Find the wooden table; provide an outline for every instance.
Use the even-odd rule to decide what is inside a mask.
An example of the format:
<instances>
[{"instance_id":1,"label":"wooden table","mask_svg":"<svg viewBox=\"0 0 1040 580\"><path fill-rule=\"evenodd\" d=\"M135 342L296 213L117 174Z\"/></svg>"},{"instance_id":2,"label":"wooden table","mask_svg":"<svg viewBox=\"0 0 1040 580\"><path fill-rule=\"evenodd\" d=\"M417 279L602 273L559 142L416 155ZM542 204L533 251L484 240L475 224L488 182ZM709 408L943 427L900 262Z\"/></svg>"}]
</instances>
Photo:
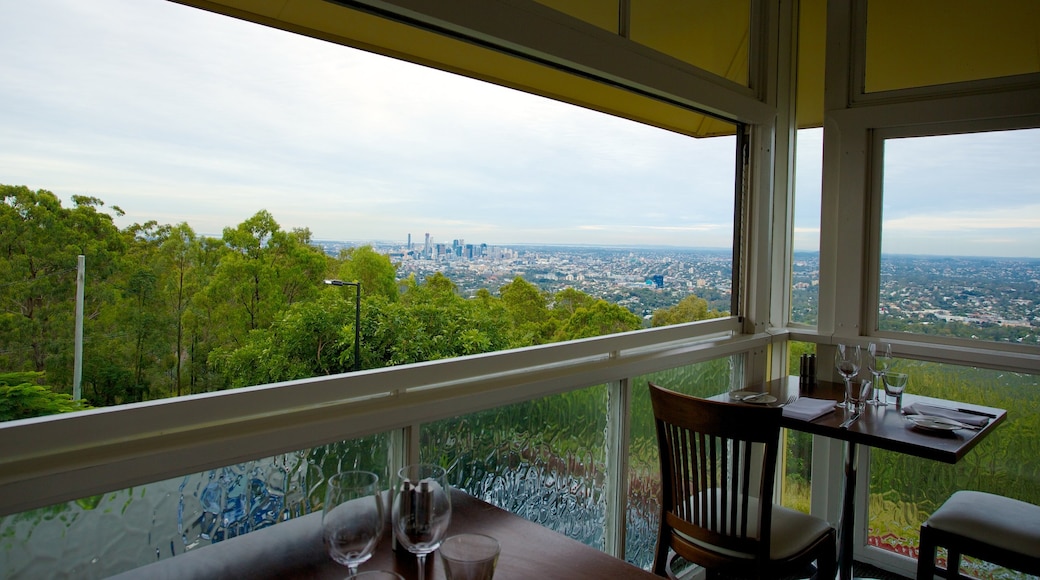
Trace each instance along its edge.
<instances>
[{"instance_id":1,"label":"wooden table","mask_svg":"<svg viewBox=\"0 0 1040 580\"><path fill-rule=\"evenodd\" d=\"M122 574L117 578L155 580L190 578L309 578L341 580L347 576L347 569L331 560L321 543L321 513L313 513L277 525L187 552ZM448 535L471 532L489 535L499 540L501 550L494 580L605 579L644 580L659 578L647 571L454 489L452 495L453 514ZM391 569L410 580L417 578L417 562L415 556L403 550L393 551L388 513L386 530L372 558L360 566L359 571ZM443 565L436 552L427 556L426 579L445 580Z\"/></svg>"},{"instance_id":2,"label":"wooden table","mask_svg":"<svg viewBox=\"0 0 1040 580\"><path fill-rule=\"evenodd\" d=\"M918 402L986 415L992 418L985 427L977 431L966 429L940 433L924 432L909 428L901 412L893 406L867 406L859 419L846 429L838 426L851 414L841 408L811 421L787 417L782 418L781 425L787 428L845 441L842 511L839 529L839 577L843 580L850 580L852 575L857 449L859 444L952 464L957 462L1006 419L1007 411L1000 409L927 397L906 393L903 397L904 407ZM844 384L823 381L811 386L801 386L797 376L770 381L747 390L767 391L777 398L777 402L768 405L776 406L791 402L799 397L808 397L840 401L844 399ZM718 400L730 400L727 393L712 398Z\"/></svg>"}]
</instances>

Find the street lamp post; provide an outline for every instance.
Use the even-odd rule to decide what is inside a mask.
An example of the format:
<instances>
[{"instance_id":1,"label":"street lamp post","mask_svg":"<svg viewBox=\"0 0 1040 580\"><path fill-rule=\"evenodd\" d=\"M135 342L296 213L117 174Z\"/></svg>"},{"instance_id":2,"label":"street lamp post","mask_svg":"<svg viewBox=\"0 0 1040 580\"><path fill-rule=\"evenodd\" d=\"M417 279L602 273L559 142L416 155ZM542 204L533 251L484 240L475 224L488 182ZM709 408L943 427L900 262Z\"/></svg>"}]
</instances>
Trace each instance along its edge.
<instances>
[{"instance_id":1,"label":"street lamp post","mask_svg":"<svg viewBox=\"0 0 1040 580\"><path fill-rule=\"evenodd\" d=\"M341 280L333 279L327 279L323 282L328 285L339 286L354 286L356 289L355 312L355 332L354 355L354 371L360 370L360 322L361 288L360 282L345 282Z\"/></svg>"}]
</instances>

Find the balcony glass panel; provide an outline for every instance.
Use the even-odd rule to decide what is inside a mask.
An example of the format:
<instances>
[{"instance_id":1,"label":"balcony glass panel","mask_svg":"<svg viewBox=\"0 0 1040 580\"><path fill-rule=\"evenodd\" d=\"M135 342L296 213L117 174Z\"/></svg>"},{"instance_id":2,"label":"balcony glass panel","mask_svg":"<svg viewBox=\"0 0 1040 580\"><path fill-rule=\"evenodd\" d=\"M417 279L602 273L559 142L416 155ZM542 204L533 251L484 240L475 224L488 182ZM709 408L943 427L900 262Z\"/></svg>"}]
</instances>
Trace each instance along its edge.
<instances>
[{"instance_id":1,"label":"balcony glass panel","mask_svg":"<svg viewBox=\"0 0 1040 580\"><path fill-rule=\"evenodd\" d=\"M898 0L870 0L867 4L865 92L870 92L927 86L1040 72L1036 48L1040 39L1040 5L1031 0L993 0L986 2L961 2L953 4L944 0L921 0L913 2Z\"/></svg>"},{"instance_id":2,"label":"balcony glass panel","mask_svg":"<svg viewBox=\"0 0 1040 580\"><path fill-rule=\"evenodd\" d=\"M781 458L784 477L782 481L781 500L782 505L806 513L810 513L811 489L812 480L811 473L813 435L795 430L784 430L784 440L785 446ZM802 354L815 354L817 349L815 343L788 341L788 375L797 375L800 368L800 359ZM827 369L818 370L816 376L823 376Z\"/></svg>"},{"instance_id":3,"label":"balcony glass panel","mask_svg":"<svg viewBox=\"0 0 1040 580\"><path fill-rule=\"evenodd\" d=\"M1040 128L1009 131L887 139L884 143L883 202L881 228L878 322L879 330L973 341L987 341L1040 349L1040 178L1040 164L1035 153L1040 147Z\"/></svg>"},{"instance_id":4,"label":"balcony glass panel","mask_svg":"<svg viewBox=\"0 0 1040 580\"><path fill-rule=\"evenodd\" d=\"M1036 435L1040 427L1040 375L1015 373L917 361L897 359L893 368L909 373L907 392L1006 409L1008 413L1007 420L958 463L951 465L879 450L871 450L869 501L868 544L888 551L916 558L919 544L919 528L922 522L955 491L965 489L989 492L1040 505L1040 440ZM1002 572L985 563L969 560L961 570L976 578L1023 578L1021 574Z\"/></svg>"},{"instance_id":5,"label":"balcony glass panel","mask_svg":"<svg viewBox=\"0 0 1040 580\"><path fill-rule=\"evenodd\" d=\"M731 390L734 365L739 364L739 357L728 357L637 377L631 379L630 413L631 423L629 441L629 490L626 520L626 534L625 549L626 559L636 565L649 569L652 564L659 522L659 506L660 475L654 419L647 384L652 382L668 389L699 397L709 397Z\"/></svg>"},{"instance_id":6,"label":"balcony glass panel","mask_svg":"<svg viewBox=\"0 0 1040 580\"><path fill-rule=\"evenodd\" d=\"M603 548L605 505L604 487L606 463L607 386L601 385L423 425L420 431L422 461L440 464L450 469L449 475L452 485L490 503L599 549Z\"/></svg>"},{"instance_id":7,"label":"balcony glass panel","mask_svg":"<svg viewBox=\"0 0 1040 580\"><path fill-rule=\"evenodd\" d=\"M0 518L0 576L7 578L102 578L253 531L322 509L325 479L339 471L359 469L376 472L385 482L390 436L385 433L230 466L81 499Z\"/></svg>"}]
</instances>

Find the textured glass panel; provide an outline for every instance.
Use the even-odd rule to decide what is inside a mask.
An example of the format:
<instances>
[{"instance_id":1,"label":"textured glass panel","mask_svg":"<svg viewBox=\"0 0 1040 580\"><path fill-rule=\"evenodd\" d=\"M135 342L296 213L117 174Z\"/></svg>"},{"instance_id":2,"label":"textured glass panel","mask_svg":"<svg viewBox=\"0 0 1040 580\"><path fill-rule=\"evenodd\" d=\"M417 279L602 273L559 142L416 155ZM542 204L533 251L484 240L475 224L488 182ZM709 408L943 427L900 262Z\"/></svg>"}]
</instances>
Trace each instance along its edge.
<instances>
[{"instance_id":1,"label":"textured glass panel","mask_svg":"<svg viewBox=\"0 0 1040 580\"><path fill-rule=\"evenodd\" d=\"M1011 497L1034 504L1040 504L1040 398L1040 375L1015 373L897 359L895 367L910 374L907 392L1005 409L1009 411L1007 420L958 463L952 465L916 458L903 454L871 450L871 465L868 540L871 545L912 557L917 557L920 524L955 491L963 489L983 491ZM968 561L963 568L969 575L979 578L1004 577L978 562Z\"/></svg>"},{"instance_id":2,"label":"textured glass panel","mask_svg":"<svg viewBox=\"0 0 1040 580\"><path fill-rule=\"evenodd\" d=\"M608 395L606 386L602 385L423 425L421 432L421 460L447 466L452 484L474 496L599 549L603 548L605 503L604 488L606 457L606 426Z\"/></svg>"},{"instance_id":3,"label":"textured glass panel","mask_svg":"<svg viewBox=\"0 0 1040 580\"><path fill-rule=\"evenodd\" d=\"M806 513L810 513L811 486L812 435L801 431L786 429L785 444L782 457L782 467L784 474L782 484L781 503L785 506ZM793 341L788 341L788 375L795 375L799 373L801 354L816 354L816 345L812 343ZM816 376L820 375L822 371L816 370Z\"/></svg>"},{"instance_id":4,"label":"textured glass panel","mask_svg":"<svg viewBox=\"0 0 1040 580\"><path fill-rule=\"evenodd\" d=\"M57 577L102 578L309 513L324 493L323 482L338 470L367 469L385 478L390 438L386 433L202 472L3 517L0 521L0 578L42 578Z\"/></svg>"},{"instance_id":5,"label":"textured glass panel","mask_svg":"<svg viewBox=\"0 0 1040 580\"><path fill-rule=\"evenodd\" d=\"M865 91L872 92L1040 72L1040 61L1037 57L1037 46L1040 39L1040 4L1033 0L988 0L984 2L937 0L870 0L867 7Z\"/></svg>"},{"instance_id":6,"label":"textured glass panel","mask_svg":"<svg viewBox=\"0 0 1040 580\"><path fill-rule=\"evenodd\" d=\"M625 554L628 561L638 566L649 569L652 564L658 529L660 508L658 497L660 486L660 472L653 415L647 383L651 382L672 390L696 396L707 397L730 391L732 370L737 362L737 358L722 358L693 365L650 374L634 378L631 383L631 419L629 459L629 493L626 520Z\"/></svg>"}]
</instances>

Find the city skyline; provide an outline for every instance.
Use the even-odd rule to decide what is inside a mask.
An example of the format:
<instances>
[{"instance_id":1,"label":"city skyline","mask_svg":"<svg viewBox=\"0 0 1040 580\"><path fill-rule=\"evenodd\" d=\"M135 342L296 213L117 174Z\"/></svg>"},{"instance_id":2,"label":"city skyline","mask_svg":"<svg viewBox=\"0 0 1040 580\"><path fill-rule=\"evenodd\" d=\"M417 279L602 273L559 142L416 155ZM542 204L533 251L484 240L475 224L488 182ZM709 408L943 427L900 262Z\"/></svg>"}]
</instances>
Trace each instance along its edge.
<instances>
[{"instance_id":1,"label":"city skyline","mask_svg":"<svg viewBox=\"0 0 1040 580\"><path fill-rule=\"evenodd\" d=\"M0 74L6 81L0 104L0 183L53 191L67 204L73 195L94 196L127 212L116 224L188 222L197 232L213 235L267 209L284 229L307 227L321 240L394 240L404 232L445 232L498 245L536 244L728 248L732 239L734 138L694 139L615 117L490 84L166 2L41 0L0 6ZM1028 156L1040 148L1040 131L1033 130L960 145L954 173L941 169L950 152L925 141L906 140L913 170L902 160L887 166L884 252L1040 257L1040 162ZM819 245L821 130L800 131L794 228L794 250L815 250ZM960 156L979 160L990 173L981 178Z\"/></svg>"}]
</instances>

